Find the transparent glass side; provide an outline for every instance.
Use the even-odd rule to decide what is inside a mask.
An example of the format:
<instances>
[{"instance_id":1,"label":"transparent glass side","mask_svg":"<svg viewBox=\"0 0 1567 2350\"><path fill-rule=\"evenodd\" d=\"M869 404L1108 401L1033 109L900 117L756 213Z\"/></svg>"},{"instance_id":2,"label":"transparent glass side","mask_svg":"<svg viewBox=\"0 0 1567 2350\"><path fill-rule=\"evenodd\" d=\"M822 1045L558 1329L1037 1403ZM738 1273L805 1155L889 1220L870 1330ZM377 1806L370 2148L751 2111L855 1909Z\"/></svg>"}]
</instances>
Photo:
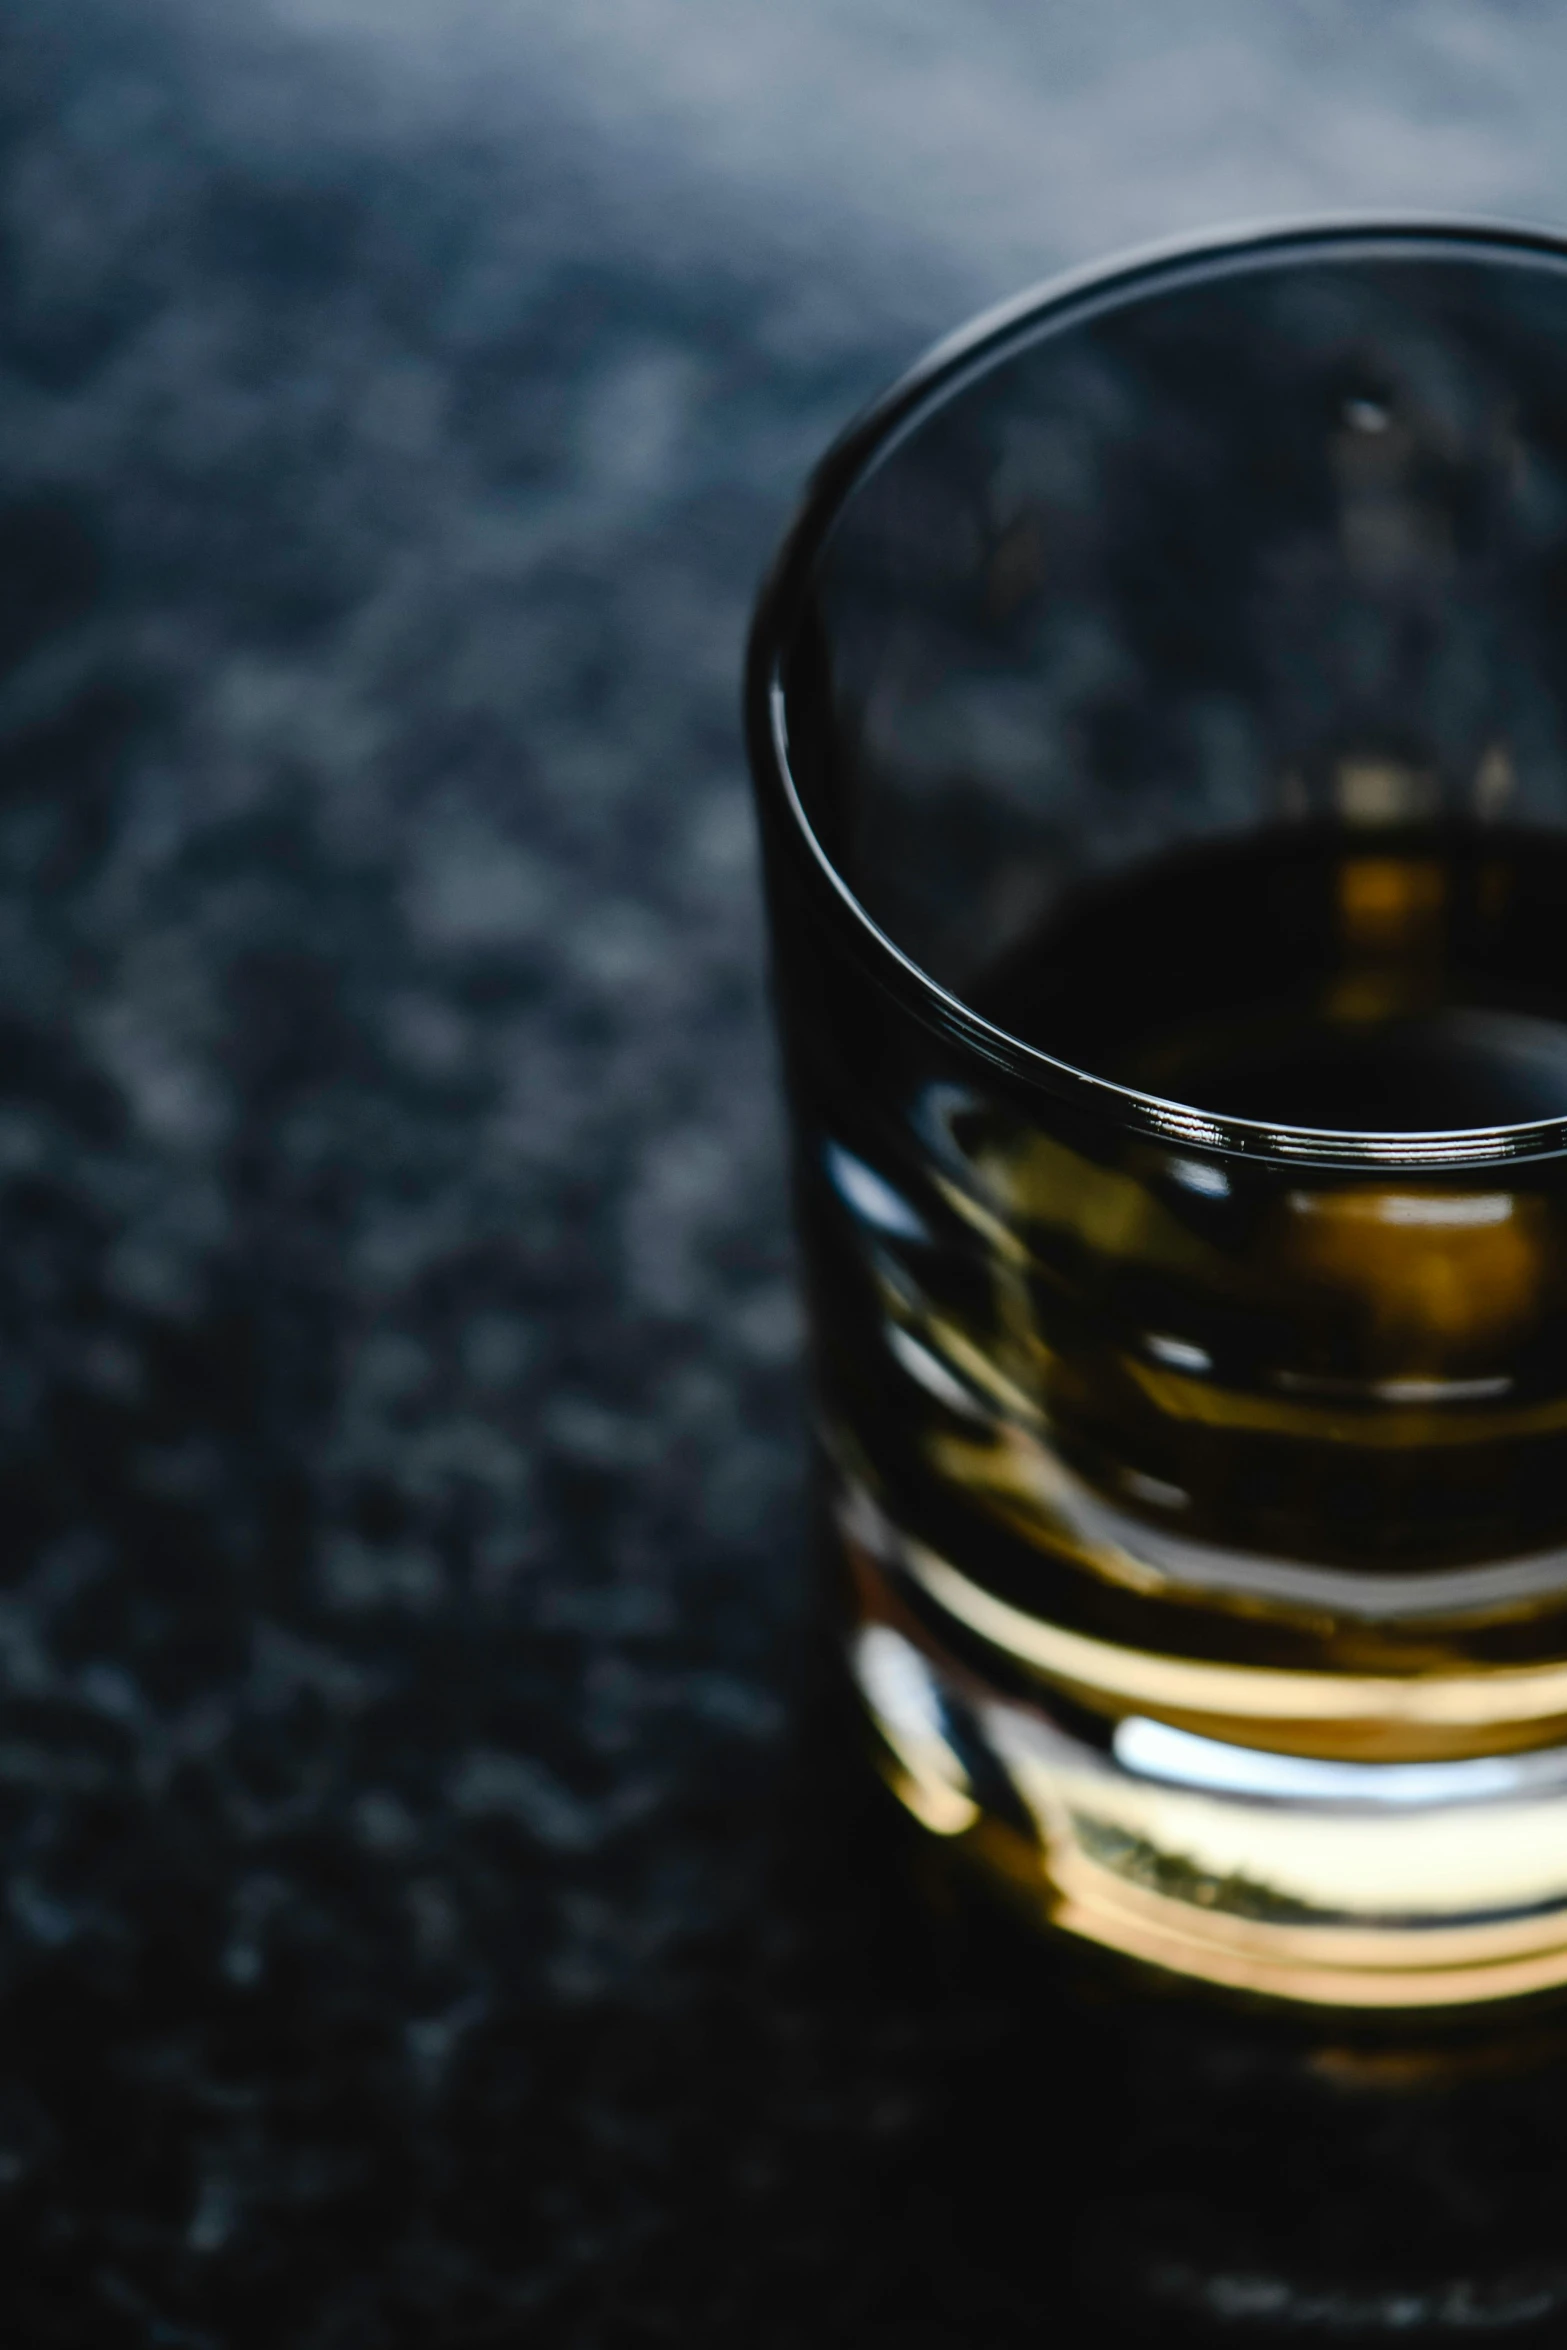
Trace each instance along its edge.
<instances>
[{"instance_id":1,"label":"transparent glass side","mask_svg":"<svg viewBox=\"0 0 1567 2350\"><path fill-rule=\"evenodd\" d=\"M965 996L1075 889L1173 849L1306 822L1366 833L1436 824L1567 826L1567 723L1559 649L1567 608L1567 269L1526 255L1424 257L1414 250L1276 256L1144 294L1063 331L1046 320L891 440L839 506L815 564L815 625L831 683L809 815L854 894L898 946L941 984Z\"/></svg>"}]
</instances>

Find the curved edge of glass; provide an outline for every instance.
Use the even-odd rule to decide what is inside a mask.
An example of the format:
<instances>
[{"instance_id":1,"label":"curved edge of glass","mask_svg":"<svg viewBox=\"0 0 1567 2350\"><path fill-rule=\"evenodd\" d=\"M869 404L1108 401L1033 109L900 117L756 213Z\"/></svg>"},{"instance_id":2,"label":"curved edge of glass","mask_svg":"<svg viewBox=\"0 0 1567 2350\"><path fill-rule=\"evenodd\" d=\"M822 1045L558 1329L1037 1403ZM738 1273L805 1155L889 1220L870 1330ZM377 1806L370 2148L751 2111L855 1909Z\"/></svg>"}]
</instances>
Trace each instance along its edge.
<instances>
[{"instance_id":1,"label":"curved edge of glass","mask_svg":"<svg viewBox=\"0 0 1567 2350\"><path fill-rule=\"evenodd\" d=\"M1411 1132L1356 1131L1277 1125L1215 1114L1099 1077L1041 1051L984 1019L918 966L873 919L838 871L810 820L791 768L783 663L807 595L816 558L853 490L923 417L1014 342L1074 326L1149 289L1252 265L1261 255L1376 247L1479 250L1567 269L1567 234L1503 219L1406 213L1367 215L1327 214L1239 225L1166 241L1056 276L996 306L937 343L850 424L822 457L759 593L748 645L744 692L744 727L756 786L774 800L805 856L806 869L866 967L889 993L930 1027L1023 1084L1074 1102L1131 1133L1174 1146L1279 1163L1423 1174L1567 1155L1567 1117L1491 1127Z\"/></svg>"}]
</instances>

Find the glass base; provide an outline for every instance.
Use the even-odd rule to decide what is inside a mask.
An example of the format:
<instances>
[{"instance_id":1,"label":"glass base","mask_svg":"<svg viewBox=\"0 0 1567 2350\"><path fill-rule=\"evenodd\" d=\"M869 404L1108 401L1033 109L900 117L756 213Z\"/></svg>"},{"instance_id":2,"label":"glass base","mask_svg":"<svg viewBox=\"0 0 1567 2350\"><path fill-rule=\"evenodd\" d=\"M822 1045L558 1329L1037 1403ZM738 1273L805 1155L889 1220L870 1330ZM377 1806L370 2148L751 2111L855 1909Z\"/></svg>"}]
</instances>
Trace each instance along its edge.
<instances>
[{"instance_id":1,"label":"glass base","mask_svg":"<svg viewBox=\"0 0 1567 2350\"><path fill-rule=\"evenodd\" d=\"M1567 1745L1404 1762L1337 1761L1209 1736L1132 1707L1090 1711L1040 1676L1024 1687L1011 1657L990 1678L971 1624L955 1622L949 1647L934 1600L944 1564L902 1535L862 1490L838 1514L857 1598L849 1661L876 1732L884 1773L909 1811L931 1832L960 1843L987 1874L1047 1924L1180 1976L1275 1999L1354 2009L1460 2008L1567 1985Z\"/></svg>"}]
</instances>

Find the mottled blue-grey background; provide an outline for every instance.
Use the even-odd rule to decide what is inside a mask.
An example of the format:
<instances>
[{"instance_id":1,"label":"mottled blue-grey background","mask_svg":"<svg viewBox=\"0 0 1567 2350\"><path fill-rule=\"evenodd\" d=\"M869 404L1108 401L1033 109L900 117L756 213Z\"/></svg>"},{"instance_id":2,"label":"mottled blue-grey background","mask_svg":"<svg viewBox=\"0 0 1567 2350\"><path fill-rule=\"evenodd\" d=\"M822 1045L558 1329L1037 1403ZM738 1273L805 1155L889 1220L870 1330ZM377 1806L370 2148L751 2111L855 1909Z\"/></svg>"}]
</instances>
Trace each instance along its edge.
<instances>
[{"instance_id":1,"label":"mottled blue-grey background","mask_svg":"<svg viewBox=\"0 0 1567 2350\"><path fill-rule=\"evenodd\" d=\"M871 2226L880 2161L918 2101L895 2004L796 1993L757 1834L784 1751L805 1581L798 1349L736 678L749 597L806 467L843 419L938 331L1060 265L1219 220L1309 208L1419 206L1567 220L1567 10L1556 0L788 0L12 0L0 25L0 1824L0 2239L18 2343L196 2345L835 2341L843 2233ZM983 2338L931 2322L855 2338L946 2346Z\"/></svg>"}]
</instances>

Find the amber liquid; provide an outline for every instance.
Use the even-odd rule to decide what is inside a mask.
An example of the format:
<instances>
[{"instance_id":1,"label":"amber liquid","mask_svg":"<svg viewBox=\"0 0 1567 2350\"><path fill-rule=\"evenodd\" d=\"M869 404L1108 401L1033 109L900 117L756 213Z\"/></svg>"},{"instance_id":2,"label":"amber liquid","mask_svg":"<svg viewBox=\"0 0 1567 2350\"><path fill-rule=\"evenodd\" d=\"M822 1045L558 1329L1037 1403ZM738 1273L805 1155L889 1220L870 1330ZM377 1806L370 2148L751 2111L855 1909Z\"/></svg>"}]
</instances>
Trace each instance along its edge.
<instances>
[{"instance_id":1,"label":"amber liquid","mask_svg":"<svg viewBox=\"0 0 1567 2350\"><path fill-rule=\"evenodd\" d=\"M1029 1289L1070 1454L1085 1471L1171 1523L1262 1551L1397 1573L1526 1551L1567 1529L1567 1291L1563 1284L1564 1204L1555 1171L1414 1181L1342 1175L1249 1183L1244 1167L1218 1171L1206 1191L1152 1177L1110 1236L1115 1169L1088 1176L1076 1210L1061 1196L1059 1158L1021 1143L991 1179L1014 1197L1030 1233ZM1361 837L1334 830L1184 854L1080 898L993 974L977 1002L1000 1025L1094 1071L1198 1108L1293 1128L1401 1133L1473 1129L1567 1116L1567 847L1547 836L1452 830ZM1085 1214L1109 1245L1083 1247ZM1080 1344L1085 1306L1097 1326L1087 1351Z\"/></svg>"},{"instance_id":2,"label":"amber liquid","mask_svg":"<svg viewBox=\"0 0 1567 2350\"><path fill-rule=\"evenodd\" d=\"M1316 1998L1346 1968L1369 2003L1446 1996L1429 1985L1504 1962L1511 1990L1567 1973L1567 1930L1544 1959L1518 1920L1567 1902L1567 1839L1542 1810L1567 1745L1567 1184L1554 1157L1416 1173L1089 1141L996 1101L954 1089L910 1113L925 1154L828 1136L808 1205L825 1427L859 1626L861 1678L904 1799L933 1827L966 1838L1067 1924L1200 1975ZM1303 829L1183 852L1077 894L970 994L990 1020L1063 1060L1188 1106L1286 1128L1410 1135L1567 1118L1567 849L1549 836L1470 827L1368 833ZM1419 1830L1378 1846L1377 1806L1409 1800ZM1232 1938L1212 1965L1182 1941L1195 1914ZM1418 1940L1427 1988L1365 1939ZM1129 1885L1134 1924L1103 1922ZM1495 1770L1506 1820L1480 1802Z\"/></svg>"},{"instance_id":3,"label":"amber liquid","mask_svg":"<svg viewBox=\"0 0 1567 2350\"><path fill-rule=\"evenodd\" d=\"M1081 890L980 983L972 1000L996 1024L1074 1064L1206 1110L1298 1127L1399 1132L1470 1129L1567 1115L1567 842L1557 835L1467 827L1363 833L1300 827L1241 842L1178 852L1102 886Z\"/></svg>"}]
</instances>

